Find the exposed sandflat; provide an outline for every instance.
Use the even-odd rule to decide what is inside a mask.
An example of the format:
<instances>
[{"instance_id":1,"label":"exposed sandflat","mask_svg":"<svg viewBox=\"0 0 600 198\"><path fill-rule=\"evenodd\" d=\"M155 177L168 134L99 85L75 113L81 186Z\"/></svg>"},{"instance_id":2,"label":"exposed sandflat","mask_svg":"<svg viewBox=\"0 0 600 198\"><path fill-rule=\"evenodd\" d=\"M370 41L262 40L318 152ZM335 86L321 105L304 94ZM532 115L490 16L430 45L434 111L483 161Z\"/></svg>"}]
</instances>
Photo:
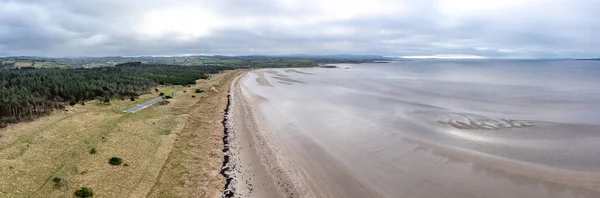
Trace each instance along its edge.
<instances>
[{"instance_id":1,"label":"exposed sandflat","mask_svg":"<svg viewBox=\"0 0 600 198\"><path fill-rule=\"evenodd\" d=\"M365 89L356 89L343 83L352 73L336 76L332 70L314 68L285 73L287 81L281 81L283 70L249 73L238 78L232 86L229 126L232 130L232 149L236 196L243 197L432 197L490 197L494 198L517 197L600 197L600 171L594 168L599 156L589 152L595 146L589 141L598 139L599 126L591 124L568 124L526 118L523 114L486 114L464 113L446 106L438 106L435 101L450 97L457 104L458 96L449 96L442 92L394 85L390 86L364 81L355 85ZM477 98L463 97L467 98L458 102L469 104L469 108L495 108L506 104ZM374 92L386 93L390 87L390 94L404 95L401 97L382 97ZM408 94L425 97L414 101ZM506 112L513 109L499 109Z\"/></svg>"}]
</instances>

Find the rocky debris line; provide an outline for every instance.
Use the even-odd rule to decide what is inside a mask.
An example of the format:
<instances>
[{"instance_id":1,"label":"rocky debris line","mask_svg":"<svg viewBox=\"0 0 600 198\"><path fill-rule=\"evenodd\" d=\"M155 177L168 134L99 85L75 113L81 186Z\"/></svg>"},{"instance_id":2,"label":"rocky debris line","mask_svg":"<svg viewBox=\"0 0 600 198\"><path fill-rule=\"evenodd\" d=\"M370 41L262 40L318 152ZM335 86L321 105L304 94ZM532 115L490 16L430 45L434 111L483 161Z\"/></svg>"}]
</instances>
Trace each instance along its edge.
<instances>
[{"instance_id":1,"label":"rocky debris line","mask_svg":"<svg viewBox=\"0 0 600 198\"><path fill-rule=\"evenodd\" d=\"M227 105L225 109L224 118L222 122L224 129L224 135L222 139L224 146L222 150L224 154L224 158L221 169L220 174L225 177L226 181L223 191L223 198L232 198L235 194L235 190L232 184L233 176L232 171L232 167L230 167L230 161L231 153L229 147L230 147L230 143L229 139L230 135L230 130L228 126L228 115L230 107L231 101L231 96L232 95L228 94L227 99Z\"/></svg>"}]
</instances>

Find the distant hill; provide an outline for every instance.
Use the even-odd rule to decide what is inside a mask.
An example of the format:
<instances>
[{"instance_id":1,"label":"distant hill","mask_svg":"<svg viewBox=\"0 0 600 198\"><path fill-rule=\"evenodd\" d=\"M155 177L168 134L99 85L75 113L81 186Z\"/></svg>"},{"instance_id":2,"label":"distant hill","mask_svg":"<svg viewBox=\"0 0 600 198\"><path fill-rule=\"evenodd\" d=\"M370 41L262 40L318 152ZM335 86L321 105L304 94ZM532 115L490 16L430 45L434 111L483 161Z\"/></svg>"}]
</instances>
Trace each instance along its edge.
<instances>
[{"instance_id":1,"label":"distant hill","mask_svg":"<svg viewBox=\"0 0 600 198\"><path fill-rule=\"evenodd\" d=\"M277 65L282 66L296 65L297 64L303 65L309 62L316 64L355 63L362 63L379 62L391 60L390 58L376 55L357 55L349 54L327 55L318 55L290 54L288 55L256 55L234 56L213 55L211 56L202 55L186 56L119 56L97 57L69 57L55 58L26 56L0 57L0 65L4 68L19 68L24 67L47 68L80 68L111 67L119 63L134 62L174 65L203 66L249 66L264 67Z\"/></svg>"},{"instance_id":2,"label":"distant hill","mask_svg":"<svg viewBox=\"0 0 600 198\"><path fill-rule=\"evenodd\" d=\"M357 60L378 60L389 59L387 58L382 56L376 55L360 55L348 54L328 55L310 55L296 54L292 54L290 55L283 55L279 56L280 57L298 57L302 58L323 59L336 59ZM278 57L278 56L272 56L274 57Z\"/></svg>"}]
</instances>

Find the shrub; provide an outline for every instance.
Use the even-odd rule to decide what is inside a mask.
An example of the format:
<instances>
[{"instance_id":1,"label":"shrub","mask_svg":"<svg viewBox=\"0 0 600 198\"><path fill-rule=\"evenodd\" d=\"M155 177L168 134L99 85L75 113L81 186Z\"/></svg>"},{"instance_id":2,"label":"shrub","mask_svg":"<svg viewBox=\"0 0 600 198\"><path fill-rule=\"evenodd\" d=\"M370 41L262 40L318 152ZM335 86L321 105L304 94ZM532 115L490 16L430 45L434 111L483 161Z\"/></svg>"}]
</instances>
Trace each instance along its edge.
<instances>
[{"instance_id":1,"label":"shrub","mask_svg":"<svg viewBox=\"0 0 600 198\"><path fill-rule=\"evenodd\" d=\"M167 99L172 99L173 97L168 95L163 98Z\"/></svg>"},{"instance_id":2,"label":"shrub","mask_svg":"<svg viewBox=\"0 0 600 198\"><path fill-rule=\"evenodd\" d=\"M61 187L65 186L66 181L63 179L59 177L55 177L51 180L54 182L54 186L57 188L61 188Z\"/></svg>"},{"instance_id":3,"label":"shrub","mask_svg":"<svg viewBox=\"0 0 600 198\"><path fill-rule=\"evenodd\" d=\"M197 96L193 95L192 94L192 98L195 98Z\"/></svg>"},{"instance_id":4,"label":"shrub","mask_svg":"<svg viewBox=\"0 0 600 198\"><path fill-rule=\"evenodd\" d=\"M109 160L109 164L114 165L114 166L121 165L122 163L122 159L117 157L113 157Z\"/></svg>"},{"instance_id":5,"label":"shrub","mask_svg":"<svg viewBox=\"0 0 600 198\"><path fill-rule=\"evenodd\" d=\"M131 96L130 99L130 101L135 101L135 97L133 96Z\"/></svg>"},{"instance_id":6,"label":"shrub","mask_svg":"<svg viewBox=\"0 0 600 198\"><path fill-rule=\"evenodd\" d=\"M204 92L204 91L200 89L196 89L195 92L196 93L200 93Z\"/></svg>"},{"instance_id":7,"label":"shrub","mask_svg":"<svg viewBox=\"0 0 600 198\"><path fill-rule=\"evenodd\" d=\"M170 102L166 100L163 100L157 103L160 105L166 105L170 103Z\"/></svg>"},{"instance_id":8,"label":"shrub","mask_svg":"<svg viewBox=\"0 0 600 198\"><path fill-rule=\"evenodd\" d=\"M69 105L73 106L77 104L77 102L75 101L71 101L70 100Z\"/></svg>"},{"instance_id":9,"label":"shrub","mask_svg":"<svg viewBox=\"0 0 600 198\"><path fill-rule=\"evenodd\" d=\"M97 152L98 151L94 148L93 147L90 151L90 154L96 154Z\"/></svg>"},{"instance_id":10,"label":"shrub","mask_svg":"<svg viewBox=\"0 0 600 198\"><path fill-rule=\"evenodd\" d=\"M155 92L159 92L159 89L157 88L154 89Z\"/></svg>"},{"instance_id":11,"label":"shrub","mask_svg":"<svg viewBox=\"0 0 600 198\"><path fill-rule=\"evenodd\" d=\"M106 103L110 103L110 98L108 97L106 97L103 102Z\"/></svg>"},{"instance_id":12,"label":"shrub","mask_svg":"<svg viewBox=\"0 0 600 198\"><path fill-rule=\"evenodd\" d=\"M75 192L75 196L78 197L84 198L89 197L93 197L93 192L91 188L86 187L82 187L82 188L76 191Z\"/></svg>"},{"instance_id":13,"label":"shrub","mask_svg":"<svg viewBox=\"0 0 600 198\"><path fill-rule=\"evenodd\" d=\"M162 91L159 95L160 96L164 96L165 95Z\"/></svg>"}]
</instances>

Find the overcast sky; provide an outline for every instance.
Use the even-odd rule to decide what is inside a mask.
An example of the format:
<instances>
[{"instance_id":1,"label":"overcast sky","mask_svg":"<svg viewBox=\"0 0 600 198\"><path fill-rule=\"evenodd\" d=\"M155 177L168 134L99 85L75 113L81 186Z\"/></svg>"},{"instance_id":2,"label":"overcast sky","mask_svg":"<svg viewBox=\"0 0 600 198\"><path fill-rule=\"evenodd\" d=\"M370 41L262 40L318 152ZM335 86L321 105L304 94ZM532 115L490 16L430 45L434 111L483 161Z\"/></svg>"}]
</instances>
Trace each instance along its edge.
<instances>
[{"instance_id":1,"label":"overcast sky","mask_svg":"<svg viewBox=\"0 0 600 198\"><path fill-rule=\"evenodd\" d=\"M532 57L600 57L600 0L384 0L148 0L0 0L0 56L30 55L35 56L177 55L198 54L248 55L253 54L374 54L390 56L429 56L434 55L449 56L460 55L521 58Z\"/></svg>"}]
</instances>

